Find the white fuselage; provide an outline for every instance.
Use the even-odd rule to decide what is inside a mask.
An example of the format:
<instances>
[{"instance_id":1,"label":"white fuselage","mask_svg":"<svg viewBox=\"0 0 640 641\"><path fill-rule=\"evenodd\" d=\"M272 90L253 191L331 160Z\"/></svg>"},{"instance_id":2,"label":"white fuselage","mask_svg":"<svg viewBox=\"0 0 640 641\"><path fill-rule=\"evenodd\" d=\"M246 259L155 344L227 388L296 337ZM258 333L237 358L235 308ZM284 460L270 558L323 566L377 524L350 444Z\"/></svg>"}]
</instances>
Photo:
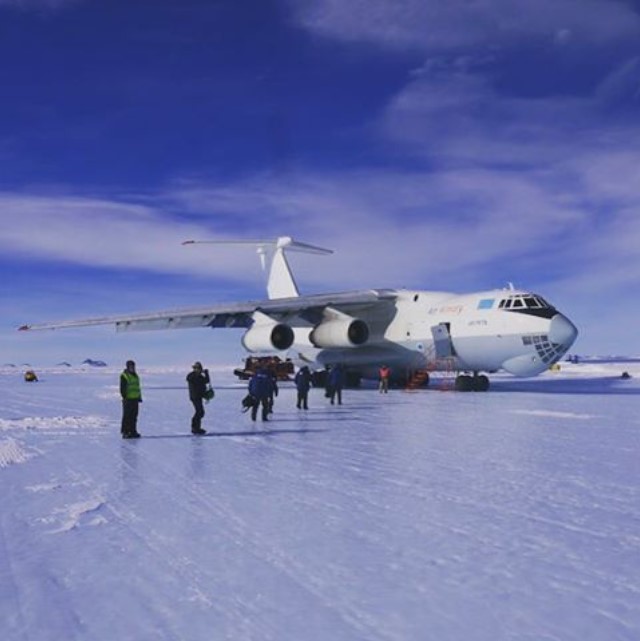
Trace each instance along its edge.
<instances>
[{"instance_id":1,"label":"white fuselage","mask_svg":"<svg viewBox=\"0 0 640 641\"><path fill-rule=\"evenodd\" d=\"M568 319L538 296L523 291L495 290L462 295L440 292L399 290L391 310L383 308L363 309L358 317L368 324L371 335L366 345L341 349L314 349L303 333L297 330L295 348L303 359L324 365L338 363L360 371L365 376L375 376L382 363L391 366L399 376L416 369L448 370L478 372L492 372L503 369L517 376L535 376L551 366L567 351L577 336L577 329Z\"/></svg>"}]
</instances>

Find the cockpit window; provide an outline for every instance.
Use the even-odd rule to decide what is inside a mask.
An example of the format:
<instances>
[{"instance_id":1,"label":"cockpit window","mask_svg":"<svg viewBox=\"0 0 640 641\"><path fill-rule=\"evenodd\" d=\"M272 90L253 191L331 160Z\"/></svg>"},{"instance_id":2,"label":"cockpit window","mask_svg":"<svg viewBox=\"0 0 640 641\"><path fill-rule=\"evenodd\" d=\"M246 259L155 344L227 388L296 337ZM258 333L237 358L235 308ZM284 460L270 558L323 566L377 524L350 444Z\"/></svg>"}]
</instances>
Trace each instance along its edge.
<instances>
[{"instance_id":1,"label":"cockpit window","mask_svg":"<svg viewBox=\"0 0 640 641\"><path fill-rule=\"evenodd\" d=\"M547 303L543 298L537 295L527 294L528 295L516 294L501 300L498 305L498 309L525 309L552 309L552 306Z\"/></svg>"}]
</instances>

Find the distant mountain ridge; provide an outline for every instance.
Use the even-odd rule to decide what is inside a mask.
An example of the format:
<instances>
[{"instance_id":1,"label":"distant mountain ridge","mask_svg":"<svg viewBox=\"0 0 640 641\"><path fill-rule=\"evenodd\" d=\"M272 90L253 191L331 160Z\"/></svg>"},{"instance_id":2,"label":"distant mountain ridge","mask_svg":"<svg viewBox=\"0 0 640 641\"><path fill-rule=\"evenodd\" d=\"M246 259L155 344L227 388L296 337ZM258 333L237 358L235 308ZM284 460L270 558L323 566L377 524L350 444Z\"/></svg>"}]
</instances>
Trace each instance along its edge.
<instances>
[{"instance_id":1,"label":"distant mountain ridge","mask_svg":"<svg viewBox=\"0 0 640 641\"><path fill-rule=\"evenodd\" d=\"M601 356L595 355L579 355L575 354L573 355L568 355L564 360L575 364L582 363L636 363L640 362L640 357L636 356L608 355Z\"/></svg>"},{"instance_id":2,"label":"distant mountain ridge","mask_svg":"<svg viewBox=\"0 0 640 641\"><path fill-rule=\"evenodd\" d=\"M82 362L83 365L88 365L94 367L107 367L107 363L103 361L88 358L83 361Z\"/></svg>"}]
</instances>

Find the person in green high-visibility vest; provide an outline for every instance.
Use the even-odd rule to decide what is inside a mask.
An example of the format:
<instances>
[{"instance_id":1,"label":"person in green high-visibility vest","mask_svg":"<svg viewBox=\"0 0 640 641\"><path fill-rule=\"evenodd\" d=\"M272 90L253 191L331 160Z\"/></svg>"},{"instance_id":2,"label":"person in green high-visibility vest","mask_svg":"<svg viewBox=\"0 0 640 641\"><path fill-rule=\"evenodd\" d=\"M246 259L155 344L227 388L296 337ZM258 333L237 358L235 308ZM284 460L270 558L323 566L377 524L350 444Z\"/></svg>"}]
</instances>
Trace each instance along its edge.
<instances>
[{"instance_id":1,"label":"person in green high-visibility vest","mask_svg":"<svg viewBox=\"0 0 640 641\"><path fill-rule=\"evenodd\" d=\"M122 399L122 403L123 411L122 415L121 432L122 438L128 439L133 438L139 438L140 434L137 430L137 421L139 409L139 405L142 401L140 380L136 371L136 363L132 360L127 360L125 369L120 376L120 392Z\"/></svg>"}]
</instances>

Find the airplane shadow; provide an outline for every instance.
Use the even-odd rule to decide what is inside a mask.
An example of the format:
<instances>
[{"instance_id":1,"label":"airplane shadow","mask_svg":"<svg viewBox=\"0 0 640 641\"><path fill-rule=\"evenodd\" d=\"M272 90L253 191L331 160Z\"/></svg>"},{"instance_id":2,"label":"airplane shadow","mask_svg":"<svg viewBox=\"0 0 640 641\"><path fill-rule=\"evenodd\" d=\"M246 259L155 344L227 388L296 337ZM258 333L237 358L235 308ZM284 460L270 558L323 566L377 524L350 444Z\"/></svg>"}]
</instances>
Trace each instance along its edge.
<instances>
[{"instance_id":1,"label":"airplane shadow","mask_svg":"<svg viewBox=\"0 0 640 641\"><path fill-rule=\"evenodd\" d=\"M489 393L504 392L536 393L547 394L592 395L640 395L640 386L632 381L627 381L617 377L592 377L584 379L574 379L542 380L538 379L528 380L516 380L492 381Z\"/></svg>"},{"instance_id":2,"label":"airplane shadow","mask_svg":"<svg viewBox=\"0 0 640 641\"><path fill-rule=\"evenodd\" d=\"M143 436L144 439L168 439L187 438L191 439L195 438L202 439L220 437L264 437L281 435L286 434L298 434L326 432L330 430L322 429L305 428L296 430L290 429L282 429L256 428L255 430L247 431L223 432L208 432L207 434L196 436L189 434L177 434L153 435Z\"/></svg>"}]
</instances>

